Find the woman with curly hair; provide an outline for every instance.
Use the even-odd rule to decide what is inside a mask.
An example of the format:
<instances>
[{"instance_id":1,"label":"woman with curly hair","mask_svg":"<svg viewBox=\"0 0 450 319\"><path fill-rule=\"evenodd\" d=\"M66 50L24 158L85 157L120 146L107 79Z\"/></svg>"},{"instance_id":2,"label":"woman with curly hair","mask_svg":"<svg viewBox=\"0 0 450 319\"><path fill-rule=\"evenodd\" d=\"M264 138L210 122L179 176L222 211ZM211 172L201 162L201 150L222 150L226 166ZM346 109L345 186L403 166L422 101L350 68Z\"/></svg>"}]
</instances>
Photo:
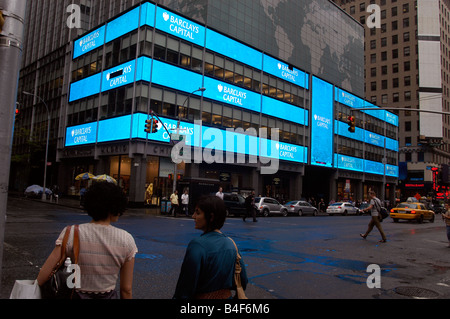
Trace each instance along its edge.
<instances>
[{"instance_id":1,"label":"woman with curly hair","mask_svg":"<svg viewBox=\"0 0 450 319\"><path fill-rule=\"evenodd\" d=\"M127 232L110 224L116 222L126 209L127 199L121 188L114 184L106 182L96 182L86 191L84 208L92 219L90 223L79 225L79 234L80 248L78 262L81 274L81 288L77 289L74 298L87 299L116 299L119 298L115 288L120 272L120 299L131 299L134 264L134 259L137 249L133 237ZM56 246L41 269L37 279L41 286L47 281L54 266L59 260L61 256L61 247L67 226L56 241ZM73 227L72 227L66 249L67 256L72 256L73 238Z\"/></svg>"}]
</instances>

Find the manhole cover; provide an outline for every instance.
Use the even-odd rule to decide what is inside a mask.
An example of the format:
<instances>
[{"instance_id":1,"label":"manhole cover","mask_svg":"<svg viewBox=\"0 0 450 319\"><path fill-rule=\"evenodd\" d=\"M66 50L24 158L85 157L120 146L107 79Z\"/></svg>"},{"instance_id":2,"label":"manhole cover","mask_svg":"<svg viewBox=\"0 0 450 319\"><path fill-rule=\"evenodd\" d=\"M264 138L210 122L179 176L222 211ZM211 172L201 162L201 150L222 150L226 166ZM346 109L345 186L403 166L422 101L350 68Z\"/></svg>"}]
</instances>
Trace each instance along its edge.
<instances>
[{"instance_id":1,"label":"manhole cover","mask_svg":"<svg viewBox=\"0 0 450 319\"><path fill-rule=\"evenodd\" d=\"M440 295L437 292L430 290L418 287L398 287L394 289L395 292L401 295L412 297L421 298L436 298Z\"/></svg>"}]
</instances>

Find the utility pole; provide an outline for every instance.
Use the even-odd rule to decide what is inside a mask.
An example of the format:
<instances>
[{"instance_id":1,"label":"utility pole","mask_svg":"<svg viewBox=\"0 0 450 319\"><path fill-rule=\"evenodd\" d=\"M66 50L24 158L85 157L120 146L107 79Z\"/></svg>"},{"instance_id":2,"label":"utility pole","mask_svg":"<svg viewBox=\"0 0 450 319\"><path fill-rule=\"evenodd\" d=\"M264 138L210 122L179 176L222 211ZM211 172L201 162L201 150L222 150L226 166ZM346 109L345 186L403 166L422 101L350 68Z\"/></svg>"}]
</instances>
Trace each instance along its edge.
<instances>
[{"instance_id":1,"label":"utility pole","mask_svg":"<svg viewBox=\"0 0 450 319\"><path fill-rule=\"evenodd\" d=\"M25 16L27 0L0 0L0 286L1 288L2 266L5 228L9 178L10 171L12 142L19 76L23 47L24 20Z\"/></svg>"}]
</instances>

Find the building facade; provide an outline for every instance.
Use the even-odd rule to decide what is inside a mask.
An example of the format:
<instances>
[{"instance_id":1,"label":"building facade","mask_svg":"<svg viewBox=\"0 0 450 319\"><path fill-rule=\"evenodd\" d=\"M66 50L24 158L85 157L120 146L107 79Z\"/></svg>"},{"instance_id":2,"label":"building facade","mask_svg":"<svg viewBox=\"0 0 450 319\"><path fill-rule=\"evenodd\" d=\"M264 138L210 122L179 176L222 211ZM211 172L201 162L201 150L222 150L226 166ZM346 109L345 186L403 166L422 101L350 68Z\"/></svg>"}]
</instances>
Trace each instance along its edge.
<instances>
[{"instance_id":1,"label":"building facade","mask_svg":"<svg viewBox=\"0 0 450 319\"><path fill-rule=\"evenodd\" d=\"M449 183L448 168L450 157L449 140L450 116L433 113L415 112L414 109L441 112L449 112L450 107L449 84L449 61L450 2L446 0L435 1L385 0L374 1L364 0L335 0L335 2L358 21L366 27L365 53L366 99L383 107L387 106L411 110L398 111L400 122L399 138L400 148L400 160L399 197L413 196L417 193L438 199L449 198ZM366 21L373 12L366 12L370 4L377 4L380 9L380 29L367 29Z\"/></svg>"},{"instance_id":2,"label":"building facade","mask_svg":"<svg viewBox=\"0 0 450 319\"><path fill-rule=\"evenodd\" d=\"M107 174L117 179L133 203L160 204L163 198L167 198L175 187L181 191L186 188L210 192L221 186L227 191L248 192L253 189L259 194L284 200L303 197L361 200L371 188L392 199L399 172L398 163L398 117L392 113L377 109L376 105L363 98L363 28L348 15L330 1L251 1L252 7L238 2L204 1L185 1L141 2L120 9L120 13L101 23L102 1L85 7L85 23L98 19L99 23L60 48L60 66L52 64L56 50L38 61L63 72L58 81L51 124L54 150L53 170L50 179L68 194L76 194L81 184L74 179L80 173ZM46 80L26 75L24 66L20 87L22 91L49 92ZM30 106L18 123L47 123L33 118L39 102L24 99L22 103ZM158 119L158 133L144 133L146 119ZM15 136L15 150L31 148L25 137ZM356 116L356 126L354 134L348 131L348 116ZM177 131L185 138L175 146Z\"/></svg>"}]
</instances>

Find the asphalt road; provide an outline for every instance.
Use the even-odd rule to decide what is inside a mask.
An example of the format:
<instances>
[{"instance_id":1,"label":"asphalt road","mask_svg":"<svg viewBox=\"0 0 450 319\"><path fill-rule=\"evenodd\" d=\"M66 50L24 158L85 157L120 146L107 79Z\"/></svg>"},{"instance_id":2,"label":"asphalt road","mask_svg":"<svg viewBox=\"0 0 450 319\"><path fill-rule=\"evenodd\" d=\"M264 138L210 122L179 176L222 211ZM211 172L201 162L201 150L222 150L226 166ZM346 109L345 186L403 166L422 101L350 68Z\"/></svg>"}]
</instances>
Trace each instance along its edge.
<instances>
[{"instance_id":1,"label":"asphalt road","mask_svg":"<svg viewBox=\"0 0 450 319\"><path fill-rule=\"evenodd\" d=\"M378 243L380 237L376 228L365 241L358 234L364 232L369 221L369 216L334 216L300 217L259 217L257 223L236 218L228 218L222 231L235 240L244 258L250 283L246 292L248 297L254 299L403 299L422 298L445 299L450 297L450 249L447 245L444 223L438 215L435 223L395 222L387 220L382 224L388 238L388 243ZM175 218L145 213L145 210L134 209L128 211L115 226L125 229L133 235L139 250L135 265L133 295L135 299L169 299L173 296L181 265L188 242L201 234L194 227L193 220L188 218ZM0 298L8 298L15 279L33 279L37 276L39 269L53 248L54 242L66 224L90 222L89 217L81 210L10 197L8 204ZM368 265L379 265L381 288L368 288L367 281L372 272L368 272Z\"/></svg>"}]
</instances>

